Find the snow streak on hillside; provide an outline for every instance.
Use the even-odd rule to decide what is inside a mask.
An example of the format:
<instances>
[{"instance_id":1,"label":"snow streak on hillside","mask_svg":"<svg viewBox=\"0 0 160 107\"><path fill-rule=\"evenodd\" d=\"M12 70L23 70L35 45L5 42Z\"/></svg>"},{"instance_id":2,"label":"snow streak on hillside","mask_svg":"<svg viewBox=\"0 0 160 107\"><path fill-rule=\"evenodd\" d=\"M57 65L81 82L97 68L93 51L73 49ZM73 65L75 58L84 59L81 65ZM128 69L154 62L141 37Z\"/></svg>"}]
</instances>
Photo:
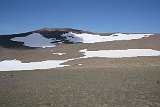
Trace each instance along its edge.
<instances>
[{"instance_id":1,"label":"snow streak on hillside","mask_svg":"<svg viewBox=\"0 0 160 107\"><path fill-rule=\"evenodd\" d=\"M64 37L71 42L75 43L79 42L86 43L90 43L103 42L112 41L123 40L127 40L140 39L144 37L147 37L153 34L128 34L116 33L109 36L104 36L89 34L86 33L78 34L70 32L71 33L66 33L61 36Z\"/></svg>"},{"instance_id":2,"label":"snow streak on hillside","mask_svg":"<svg viewBox=\"0 0 160 107\"><path fill-rule=\"evenodd\" d=\"M70 65L63 65L64 62L72 61L76 59L87 58L96 57L113 58L118 58L129 57L146 56L160 56L160 51L149 49L135 49L119 50L107 50L91 51L87 51L87 49L82 50L78 51L82 53L86 56L83 57L75 58L64 60L50 60L39 62L22 63L21 61L17 60L7 60L0 62L0 71L14 71L27 70L44 69L49 69L53 68L69 66ZM81 65L83 64L78 64Z\"/></svg>"},{"instance_id":3,"label":"snow streak on hillside","mask_svg":"<svg viewBox=\"0 0 160 107\"><path fill-rule=\"evenodd\" d=\"M119 50L103 50L93 51L89 51L86 49L78 51L81 52L85 55L83 58L96 57L112 58L118 58L131 57L146 56L158 56L160 55L160 51L149 49L135 49Z\"/></svg>"}]
</instances>

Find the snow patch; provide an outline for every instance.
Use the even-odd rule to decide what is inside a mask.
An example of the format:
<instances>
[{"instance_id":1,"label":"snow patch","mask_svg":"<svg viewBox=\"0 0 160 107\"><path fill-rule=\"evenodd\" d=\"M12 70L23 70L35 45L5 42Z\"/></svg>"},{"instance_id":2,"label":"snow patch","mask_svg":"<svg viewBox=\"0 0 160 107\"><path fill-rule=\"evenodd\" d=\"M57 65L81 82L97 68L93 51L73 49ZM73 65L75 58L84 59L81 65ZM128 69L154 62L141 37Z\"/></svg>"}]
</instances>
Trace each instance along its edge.
<instances>
[{"instance_id":1,"label":"snow patch","mask_svg":"<svg viewBox=\"0 0 160 107\"><path fill-rule=\"evenodd\" d=\"M11 39L12 41L23 42L24 42L24 45L30 47L43 47L41 48L50 47L54 47L55 45L51 42L55 42L57 40L53 39L48 39L41 35L42 34L36 33L34 33L27 36L23 37L16 37Z\"/></svg>"},{"instance_id":2,"label":"snow patch","mask_svg":"<svg viewBox=\"0 0 160 107\"><path fill-rule=\"evenodd\" d=\"M53 53L51 54L58 55L63 55L67 53Z\"/></svg>"},{"instance_id":3,"label":"snow patch","mask_svg":"<svg viewBox=\"0 0 160 107\"><path fill-rule=\"evenodd\" d=\"M130 57L146 56L160 56L160 51L149 49L135 49L119 50L103 50L93 51L89 51L86 49L78 51L81 52L86 56L82 57L82 58L97 57L113 58L117 58Z\"/></svg>"},{"instance_id":4,"label":"snow patch","mask_svg":"<svg viewBox=\"0 0 160 107\"><path fill-rule=\"evenodd\" d=\"M65 60L50 60L39 62L38 62L22 63L21 61L17 60L5 60L1 62L0 63L0 71L13 71L28 70L43 69L49 69L54 68L61 67L70 66L68 65L60 65L65 62L67 61Z\"/></svg>"}]
</instances>

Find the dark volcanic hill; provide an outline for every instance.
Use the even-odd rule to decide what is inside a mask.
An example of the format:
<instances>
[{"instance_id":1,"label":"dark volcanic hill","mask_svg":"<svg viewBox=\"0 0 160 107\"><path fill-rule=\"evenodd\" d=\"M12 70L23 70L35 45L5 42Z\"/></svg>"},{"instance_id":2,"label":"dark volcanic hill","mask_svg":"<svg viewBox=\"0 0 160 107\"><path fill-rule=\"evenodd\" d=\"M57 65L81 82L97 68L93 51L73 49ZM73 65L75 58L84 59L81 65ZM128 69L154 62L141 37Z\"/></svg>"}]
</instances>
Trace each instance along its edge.
<instances>
[{"instance_id":1,"label":"dark volcanic hill","mask_svg":"<svg viewBox=\"0 0 160 107\"><path fill-rule=\"evenodd\" d=\"M44 37L50 39L54 39L59 40L63 43L69 44L67 43L74 43L67 40L65 39L67 38L60 36L63 34L71 32L74 33L79 34L83 33L94 34L105 35L109 35L112 33L95 33L87 31L79 30L68 28L44 28L42 29L36 30L24 33L17 34L5 35L0 35L0 47L9 48L29 48L31 47L24 46L24 42L19 42L10 40L16 37L25 37L34 33L36 33L40 34ZM52 43L57 43L60 41L55 41Z\"/></svg>"},{"instance_id":2,"label":"dark volcanic hill","mask_svg":"<svg viewBox=\"0 0 160 107\"><path fill-rule=\"evenodd\" d=\"M5 35L0 35L0 47L11 48L29 48L31 47L27 47L22 44L24 44L23 42L19 42L13 41L10 39L17 37L24 37L34 33L38 33L42 35L46 38L56 38L56 39L64 41L64 43L70 43L66 40L65 39L65 38L61 36L62 34L71 32L76 33L90 33L94 34L91 32L80 30L79 30L68 28L44 28L42 29L37 30L24 33L17 34Z\"/></svg>"}]
</instances>

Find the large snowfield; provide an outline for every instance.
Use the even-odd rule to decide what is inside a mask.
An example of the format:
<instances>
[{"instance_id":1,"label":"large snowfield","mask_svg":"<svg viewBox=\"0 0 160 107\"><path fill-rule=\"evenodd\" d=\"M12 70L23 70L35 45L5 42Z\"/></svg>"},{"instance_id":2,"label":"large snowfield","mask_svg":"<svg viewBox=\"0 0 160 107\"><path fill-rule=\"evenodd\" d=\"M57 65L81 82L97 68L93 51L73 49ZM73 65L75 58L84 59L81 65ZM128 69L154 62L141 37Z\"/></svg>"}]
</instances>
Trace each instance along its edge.
<instances>
[{"instance_id":1,"label":"large snowfield","mask_svg":"<svg viewBox=\"0 0 160 107\"><path fill-rule=\"evenodd\" d=\"M80 34L78 34L70 32L71 33L66 33L61 36L64 37L71 42L75 43L79 42L86 43L92 43L101 42L114 41L123 40L127 40L140 39L144 37L148 37L153 34L128 34L116 33L109 36L103 36L91 34L84 33Z\"/></svg>"},{"instance_id":2,"label":"large snowfield","mask_svg":"<svg viewBox=\"0 0 160 107\"><path fill-rule=\"evenodd\" d=\"M50 42L55 42L55 40L45 38L45 37L38 33L34 33L27 36L23 37L17 37L10 39L13 41L24 42L24 45L30 47L43 47L41 48L50 47L54 47L55 45Z\"/></svg>"},{"instance_id":3,"label":"large snowfield","mask_svg":"<svg viewBox=\"0 0 160 107\"><path fill-rule=\"evenodd\" d=\"M61 35L59 35L63 37L70 42L75 43L91 43L102 42L123 40L127 40L140 39L144 37L148 37L153 34L128 34L116 33L109 36L103 36L91 34L84 33L78 34L70 32L71 33L66 33ZM64 42L61 40L56 40L56 38L49 39L44 37L44 36L38 33L34 33L27 36L23 37L16 37L11 39L12 41L23 42L25 46L32 47L41 47L43 48L48 47L52 47L56 46L56 44ZM54 43L57 41L59 41L58 43Z\"/></svg>"}]
</instances>

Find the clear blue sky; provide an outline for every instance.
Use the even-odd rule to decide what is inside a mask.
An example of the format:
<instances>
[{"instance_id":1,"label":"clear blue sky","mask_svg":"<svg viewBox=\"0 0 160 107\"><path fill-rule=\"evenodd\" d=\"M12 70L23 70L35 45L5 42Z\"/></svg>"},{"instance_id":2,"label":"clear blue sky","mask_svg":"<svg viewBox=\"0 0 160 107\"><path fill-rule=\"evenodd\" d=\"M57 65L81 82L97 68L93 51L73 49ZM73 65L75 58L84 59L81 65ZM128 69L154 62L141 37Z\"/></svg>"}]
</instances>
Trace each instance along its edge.
<instances>
[{"instance_id":1,"label":"clear blue sky","mask_svg":"<svg viewBox=\"0 0 160 107\"><path fill-rule=\"evenodd\" d=\"M160 0L0 0L0 34L4 34L19 33L38 29L46 27L53 28L62 27L62 28L66 27L85 30L96 32L149 32L151 33L156 32L160 32Z\"/></svg>"}]
</instances>

